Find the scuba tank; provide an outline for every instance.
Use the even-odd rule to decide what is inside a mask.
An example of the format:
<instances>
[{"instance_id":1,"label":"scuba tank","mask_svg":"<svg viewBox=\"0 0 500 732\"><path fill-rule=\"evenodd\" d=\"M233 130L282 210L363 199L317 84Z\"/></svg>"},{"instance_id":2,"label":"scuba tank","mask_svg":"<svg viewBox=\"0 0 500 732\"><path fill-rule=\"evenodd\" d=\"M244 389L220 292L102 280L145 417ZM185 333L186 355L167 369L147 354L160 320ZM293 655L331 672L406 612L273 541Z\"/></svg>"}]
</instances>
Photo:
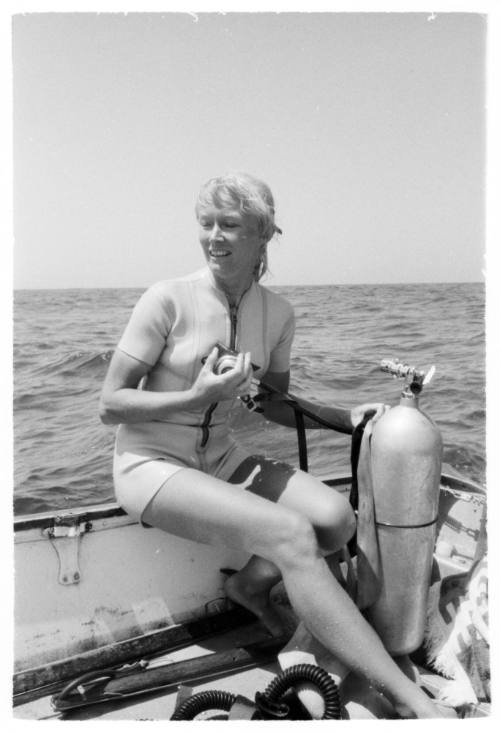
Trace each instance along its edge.
<instances>
[{"instance_id":1,"label":"scuba tank","mask_svg":"<svg viewBox=\"0 0 500 732\"><path fill-rule=\"evenodd\" d=\"M389 410L374 424L371 440L371 473L381 573L380 591L377 599L367 610L367 618L380 636L388 652L394 656L407 654L417 649L423 641L437 524L442 455L442 439L436 424L419 409L418 399L424 385L428 383L434 374L434 366L427 374L409 366L388 360L382 361L381 368L396 377L406 378L399 405Z\"/></svg>"}]
</instances>

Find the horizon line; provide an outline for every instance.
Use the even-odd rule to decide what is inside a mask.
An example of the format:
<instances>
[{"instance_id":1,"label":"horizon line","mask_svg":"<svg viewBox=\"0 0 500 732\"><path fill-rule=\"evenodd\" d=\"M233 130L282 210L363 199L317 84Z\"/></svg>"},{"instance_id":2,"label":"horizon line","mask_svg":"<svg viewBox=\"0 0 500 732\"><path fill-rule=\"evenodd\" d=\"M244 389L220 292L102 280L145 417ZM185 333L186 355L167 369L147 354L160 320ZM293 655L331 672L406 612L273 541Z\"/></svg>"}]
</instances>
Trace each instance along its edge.
<instances>
[{"instance_id":1,"label":"horizon line","mask_svg":"<svg viewBox=\"0 0 500 732\"><path fill-rule=\"evenodd\" d=\"M392 286L415 285L445 285L468 284L486 284L485 279L481 280L467 280L445 281L421 281L385 282L322 283L290 284L268 284L262 286L275 287L340 287L363 286ZM141 289L147 289L152 283L145 285L102 286L87 286L39 287L13 287L13 292L27 291L76 290L105 290L128 289L132 290Z\"/></svg>"}]
</instances>

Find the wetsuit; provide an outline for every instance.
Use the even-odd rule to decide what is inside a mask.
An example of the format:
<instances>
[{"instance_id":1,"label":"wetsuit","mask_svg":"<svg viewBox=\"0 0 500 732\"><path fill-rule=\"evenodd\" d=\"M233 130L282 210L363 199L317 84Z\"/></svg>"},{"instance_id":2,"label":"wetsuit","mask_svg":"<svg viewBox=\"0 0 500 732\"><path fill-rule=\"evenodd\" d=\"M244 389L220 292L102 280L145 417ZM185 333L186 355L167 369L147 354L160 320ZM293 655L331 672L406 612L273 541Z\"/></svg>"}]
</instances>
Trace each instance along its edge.
<instances>
[{"instance_id":1,"label":"wetsuit","mask_svg":"<svg viewBox=\"0 0 500 732\"><path fill-rule=\"evenodd\" d=\"M118 346L121 351L151 366L141 388L153 391L181 391L189 389L196 379L202 366L202 361L218 341L239 351L250 351L252 363L259 367L254 376L261 377L267 372L288 372L294 329L293 310L287 300L254 282L244 294L237 308L231 308L224 293L217 287L211 271L207 268L183 278L158 282L145 292L136 305ZM225 400L201 409L182 409L170 412L165 419L120 425L117 432L114 461L114 481L117 500L128 513L139 520L146 506L169 477L182 468L194 468L226 480L250 453L235 442L229 431L228 414L233 404L232 400Z\"/></svg>"}]
</instances>

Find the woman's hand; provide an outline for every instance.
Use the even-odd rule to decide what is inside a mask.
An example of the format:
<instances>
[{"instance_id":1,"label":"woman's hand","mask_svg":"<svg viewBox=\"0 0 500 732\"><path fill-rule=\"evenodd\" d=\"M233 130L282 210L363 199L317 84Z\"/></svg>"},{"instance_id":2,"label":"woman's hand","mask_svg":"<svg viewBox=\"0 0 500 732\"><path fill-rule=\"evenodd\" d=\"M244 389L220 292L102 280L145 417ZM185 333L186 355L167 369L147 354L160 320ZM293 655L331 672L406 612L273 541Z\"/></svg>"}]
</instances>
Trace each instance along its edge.
<instances>
[{"instance_id":1,"label":"woman's hand","mask_svg":"<svg viewBox=\"0 0 500 732\"><path fill-rule=\"evenodd\" d=\"M374 423L386 412L390 409L389 405L378 403L368 403L353 408L350 412L351 421L353 429L362 421L365 416L365 414L371 418Z\"/></svg>"},{"instance_id":2,"label":"woman's hand","mask_svg":"<svg viewBox=\"0 0 500 732\"><path fill-rule=\"evenodd\" d=\"M224 400L231 400L236 397L245 395L250 392L252 380L252 370L250 353L239 353L235 359L234 364L228 370L221 374L215 374L214 369L218 359L218 349L214 347L205 362L196 380L191 388L192 397L195 404L202 407Z\"/></svg>"}]
</instances>

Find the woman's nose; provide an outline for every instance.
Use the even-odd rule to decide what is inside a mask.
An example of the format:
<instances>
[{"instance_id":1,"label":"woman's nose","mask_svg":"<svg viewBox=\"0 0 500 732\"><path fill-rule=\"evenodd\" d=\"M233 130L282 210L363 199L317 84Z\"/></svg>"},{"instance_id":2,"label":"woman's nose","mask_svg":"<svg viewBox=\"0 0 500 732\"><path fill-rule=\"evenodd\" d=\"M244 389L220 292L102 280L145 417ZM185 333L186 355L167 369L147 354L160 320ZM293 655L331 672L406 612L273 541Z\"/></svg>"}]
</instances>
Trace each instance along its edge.
<instances>
[{"instance_id":1,"label":"woman's nose","mask_svg":"<svg viewBox=\"0 0 500 732\"><path fill-rule=\"evenodd\" d=\"M221 239L222 237L222 233L220 228L218 224L216 223L215 223L212 228L210 232L209 239L211 241L217 241Z\"/></svg>"}]
</instances>

